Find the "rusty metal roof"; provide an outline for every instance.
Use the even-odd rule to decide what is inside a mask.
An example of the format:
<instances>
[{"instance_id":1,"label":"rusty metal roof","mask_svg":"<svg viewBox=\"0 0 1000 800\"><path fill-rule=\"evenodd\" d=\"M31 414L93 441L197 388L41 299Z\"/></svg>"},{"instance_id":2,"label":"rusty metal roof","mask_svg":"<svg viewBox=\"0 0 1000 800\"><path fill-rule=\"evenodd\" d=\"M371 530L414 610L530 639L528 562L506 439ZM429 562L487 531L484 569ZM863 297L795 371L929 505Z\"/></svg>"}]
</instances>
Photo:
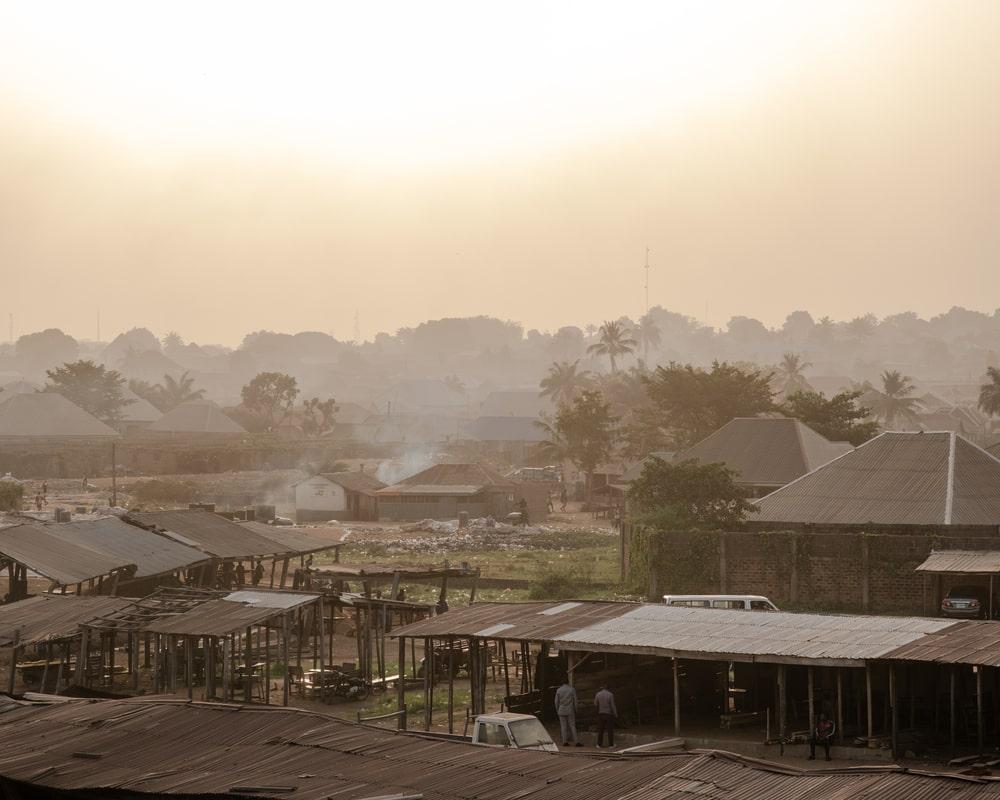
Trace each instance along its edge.
<instances>
[{"instance_id":1,"label":"rusty metal roof","mask_svg":"<svg viewBox=\"0 0 1000 800\"><path fill-rule=\"evenodd\" d=\"M147 529L154 529L176 541L218 558L245 559L298 552L271 538L263 536L255 530L209 511L197 509L186 510L130 513L125 519Z\"/></svg>"},{"instance_id":2,"label":"rusty metal roof","mask_svg":"<svg viewBox=\"0 0 1000 800\"><path fill-rule=\"evenodd\" d=\"M493 637L503 633L503 639L553 640L595 622L620 616L630 610L640 607L636 604L594 601L567 602L491 603L479 603L457 609L393 630L393 636L476 636Z\"/></svg>"},{"instance_id":3,"label":"rusty metal roof","mask_svg":"<svg viewBox=\"0 0 1000 800\"><path fill-rule=\"evenodd\" d=\"M0 646L11 646L15 631L19 632L19 643L26 644L69 638L77 635L79 624L99 616L116 612L128 605L129 601L123 598L98 596L53 595L39 595L5 605L0 605Z\"/></svg>"},{"instance_id":4,"label":"rusty metal roof","mask_svg":"<svg viewBox=\"0 0 1000 800\"><path fill-rule=\"evenodd\" d=\"M805 771L710 750L640 757L586 756L490 748L357 725L324 714L303 710L134 698L129 700L71 701L56 704L14 707L0 716L0 776L53 789L196 796L221 795L341 800L421 792L429 800L670 800L748 798L759 800L841 800L848 797L877 797L881 800L995 800L1000 797L1000 781L991 778L911 773L894 766Z\"/></svg>"},{"instance_id":5,"label":"rusty metal roof","mask_svg":"<svg viewBox=\"0 0 1000 800\"><path fill-rule=\"evenodd\" d=\"M1000 525L1000 460L955 433L945 432L885 432L859 447L756 501L757 511L751 517L752 521L783 523L835 524L867 524Z\"/></svg>"},{"instance_id":6,"label":"rusty metal roof","mask_svg":"<svg viewBox=\"0 0 1000 800\"><path fill-rule=\"evenodd\" d=\"M134 562L122 556L115 556L96 551L80 543L72 542L50 532L49 527L32 522L0 529L0 558L6 558L24 565L33 571L61 585L70 585L107 575L117 570L134 567Z\"/></svg>"},{"instance_id":7,"label":"rusty metal roof","mask_svg":"<svg viewBox=\"0 0 1000 800\"><path fill-rule=\"evenodd\" d=\"M253 521L236 523L252 532L278 544L278 552L284 552L304 554L330 549L341 545L346 535L344 530L337 531L328 527L320 528L269 525Z\"/></svg>"},{"instance_id":8,"label":"rusty metal roof","mask_svg":"<svg viewBox=\"0 0 1000 800\"><path fill-rule=\"evenodd\" d=\"M113 516L99 519L50 524L46 524L44 528L48 534L71 544L77 544L102 554L112 561L136 565L136 578L167 574L208 560L206 554L194 548L136 526L128 524Z\"/></svg>"},{"instance_id":9,"label":"rusty metal roof","mask_svg":"<svg viewBox=\"0 0 1000 800\"><path fill-rule=\"evenodd\" d=\"M283 613L283 609L220 599L213 599L204 602L182 613L153 620L140 627L142 630L153 633L198 636L222 636L240 632L247 627L260 624Z\"/></svg>"},{"instance_id":10,"label":"rusty metal roof","mask_svg":"<svg viewBox=\"0 0 1000 800\"><path fill-rule=\"evenodd\" d=\"M944 550L933 551L925 561L917 567L916 571L935 573L978 573L983 574L1000 573L1000 551L977 551Z\"/></svg>"},{"instance_id":11,"label":"rusty metal roof","mask_svg":"<svg viewBox=\"0 0 1000 800\"><path fill-rule=\"evenodd\" d=\"M953 621L952 625L935 632L930 632L885 654L886 659L952 664L968 664L986 666L1000 666L1000 623L989 621Z\"/></svg>"}]
</instances>

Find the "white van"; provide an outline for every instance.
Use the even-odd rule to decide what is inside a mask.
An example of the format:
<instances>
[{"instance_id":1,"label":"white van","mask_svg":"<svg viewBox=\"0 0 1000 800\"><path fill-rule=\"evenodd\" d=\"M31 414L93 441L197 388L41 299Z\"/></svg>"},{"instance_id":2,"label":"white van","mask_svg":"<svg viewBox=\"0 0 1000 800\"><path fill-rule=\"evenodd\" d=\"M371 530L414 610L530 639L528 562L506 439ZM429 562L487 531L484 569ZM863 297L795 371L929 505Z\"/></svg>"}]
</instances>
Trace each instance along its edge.
<instances>
[{"instance_id":1,"label":"white van","mask_svg":"<svg viewBox=\"0 0 1000 800\"><path fill-rule=\"evenodd\" d=\"M765 596L744 595L663 595L663 601L665 605L671 606L756 611L776 611L780 610Z\"/></svg>"}]
</instances>

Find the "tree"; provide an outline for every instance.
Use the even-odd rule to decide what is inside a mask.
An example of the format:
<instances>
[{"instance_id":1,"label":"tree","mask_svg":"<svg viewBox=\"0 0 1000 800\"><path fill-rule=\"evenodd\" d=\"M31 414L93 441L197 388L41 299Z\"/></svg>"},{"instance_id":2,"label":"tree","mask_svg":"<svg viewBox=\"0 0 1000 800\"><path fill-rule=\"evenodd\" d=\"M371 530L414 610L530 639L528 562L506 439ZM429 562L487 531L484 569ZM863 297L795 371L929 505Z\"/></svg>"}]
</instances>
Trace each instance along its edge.
<instances>
[{"instance_id":1,"label":"tree","mask_svg":"<svg viewBox=\"0 0 1000 800\"><path fill-rule=\"evenodd\" d=\"M160 340L149 330L145 328L133 328L126 332L118 335L108 344L103 353L103 359L105 363L117 364L132 351L139 354L151 351L160 352L161 348Z\"/></svg>"},{"instance_id":2,"label":"tree","mask_svg":"<svg viewBox=\"0 0 1000 800\"><path fill-rule=\"evenodd\" d=\"M859 390L839 393L829 400L819 393L812 391L804 391L796 392L788 396L781 410L788 416L799 420L831 441L846 441L857 447L870 439L878 433L878 423L869 417L871 411L857 403L863 392Z\"/></svg>"},{"instance_id":3,"label":"tree","mask_svg":"<svg viewBox=\"0 0 1000 800\"><path fill-rule=\"evenodd\" d=\"M616 361L618 357L632 353L637 345L636 341L631 337L631 333L621 323L614 321L607 321L599 328L599 337L597 342L589 346L587 352L598 355L607 355L610 361L612 374L617 371Z\"/></svg>"},{"instance_id":4,"label":"tree","mask_svg":"<svg viewBox=\"0 0 1000 800\"><path fill-rule=\"evenodd\" d=\"M667 367L660 366L649 376L643 377L656 417L657 424L668 432L672 447L686 448L718 429L735 417L755 416L775 410L770 382L771 374L722 362L714 362L708 371L688 365L671 362Z\"/></svg>"},{"instance_id":5,"label":"tree","mask_svg":"<svg viewBox=\"0 0 1000 800\"><path fill-rule=\"evenodd\" d=\"M295 378L286 374L277 372L261 372L244 387L241 392L243 406L249 411L262 419L269 431L280 424L290 413L299 392Z\"/></svg>"},{"instance_id":6,"label":"tree","mask_svg":"<svg viewBox=\"0 0 1000 800\"><path fill-rule=\"evenodd\" d=\"M993 416L1000 416L1000 370L995 366L987 366L987 382L980 387L978 405L979 409L986 414Z\"/></svg>"},{"instance_id":7,"label":"tree","mask_svg":"<svg viewBox=\"0 0 1000 800\"><path fill-rule=\"evenodd\" d=\"M339 409L334 399L328 399L322 402L317 396L303 403L304 413L302 427L304 433L310 436L319 437L333 428L336 413Z\"/></svg>"},{"instance_id":8,"label":"tree","mask_svg":"<svg viewBox=\"0 0 1000 800\"><path fill-rule=\"evenodd\" d=\"M158 386L163 410L169 410L183 403L204 399L205 389L194 389L194 379L186 370L177 380L171 374L165 374L163 383Z\"/></svg>"},{"instance_id":9,"label":"tree","mask_svg":"<svg viewBox=\"0 0 1000 800\"><path fill-rule=\"evenodd\" d=\"M892 428L898 418L902 417L911 421L916 419L916 408L917 398L911 394L914 390L910 377L903 375L898 371L887 371L882 373L883 390L875 392L873 410L876 415L884 420L887 428Z\"/></svg>"},{"instance_id":10,"label":"tree","mask_svg":"<svg viewBox=\"0 0 1000 800\"><path fill-rule=\"evenodd\" d=\"M77 359L79 351L77 340L55 328L20 336L16 344L16 355L22 369L26 372L38 374L61 363L71 362Z\"/></svg>"},{"instance_id":11,"label":"tree","mask_svg":"<svg viewBox=\"0 0 1000 800\"><path fill-rule=\"evenodd\" d=\"M91 361L79 360L47 371L48 382L43 391L60 393L68 399L105 423L114 424L121 420L124 407L133 402L124 396L125 378L116 371L108 369Z\"/></svg>"},{"instance_id":12,"label":"tree","mask_svg":"<svg viewBox=\"0 0 1000 800\"><path fill-rule=\"evenodd\" d=\"M549 368L549 372L540 382L540 396L551 398L558 406L570 403L577 397L580 392L591 384L592 376L588 371L582 371L578 369L579 359L571 363L565 362L554 362Z\"/></svg>"},{"instance_id":13,"label":"tree","mask_svg":"<svg viewBox=\"0 0 1000 800\"><path fill-rule=\"evenodd\" d=\"M561 406L551 427L541 423L550 433L549 441L543 445L543 451L562 454L577 466L586 476L587 503L590 504L594 470L610 457L613 447L617 420L612 416L609 405L604 402L600 392L585 389L570 405Z\"/></svg>"},{"instance_id":14,"label":"tree","mask_svg":"<svg viewBox=\"0 0 1000 800\"><path fill-rule=\"evenodd\" d=\"M743 522L754 507L748 500L748 492L734 482L736 472L719 463L700 464L696 459L673 463L652 456L645 462L641 475L630 485L628 499L635 510L635 517L638 522L657 527L666 518L673 524L681 524L685 529L718 530L730 529Z\"/></svg>"},{"instance_id":15,"label":"tree","mask_svg":"<svg viewBox=\"0 0 1000 800\"><path fill-rule=\"evenodd\" d=\"M777 366L775 378L777 384L780 388L779 393L786 397L796 392L811 391L811 387L802 373L813 364L804 360L800 355L788 352L783 355L781 363Z\"/></svg>"},{"instance_id":16,"label":"tree","mask_svg":"<svg viewBox=\"0 0 1000 800\"><path fill-rule=\"evenodd\" d=\"M656 349L660 346L662 339L661 330L655 319L651 314L647 313L640 319L638 328L636 332L643 354L643 361L648 363L648 352L650 348Z\"/></svg>"}]
</instances>

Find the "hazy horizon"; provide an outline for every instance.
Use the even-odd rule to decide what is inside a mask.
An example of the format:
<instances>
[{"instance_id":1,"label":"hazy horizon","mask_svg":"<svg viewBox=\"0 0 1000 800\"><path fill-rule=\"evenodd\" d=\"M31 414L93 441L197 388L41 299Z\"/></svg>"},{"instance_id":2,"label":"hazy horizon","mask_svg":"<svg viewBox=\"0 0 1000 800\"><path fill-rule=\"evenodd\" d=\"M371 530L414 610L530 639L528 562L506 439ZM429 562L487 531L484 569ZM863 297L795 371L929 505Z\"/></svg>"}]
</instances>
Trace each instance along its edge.
<instances>
[{"instance_id":1,"label":"hazy horizon","mask_svg":"<svg viewBox=\"0 0 1000 800\"><path fill-rule=\"evenodd\" d=\"M927 318L956 305L992 313L1000 302L1000 53L990 40L1000 26L1000 3L965 1L949 4L925 2L626 5L608 17L592 6L511 6L498 14L440 3L415 12L393 3L352 11L303 6L269 15L266 6L219 6L199 17L194 5L171 6L167 16L123 3L82 7L42 3L0 9L0 260L5 290L0 302L0 341L13 312L17 334L55 326L80 339L94 339L100 310L103 339L133 327L179 331L186 339L236 345L246 332L320 330L351 340L357 309L363 339L435 318L491 315L543 330L644 313L644 249L651 248L649 302L723 328L731 316L748 315L776 327L796 308L839 319L912 310Z\"/></svg>"}]
</instances>

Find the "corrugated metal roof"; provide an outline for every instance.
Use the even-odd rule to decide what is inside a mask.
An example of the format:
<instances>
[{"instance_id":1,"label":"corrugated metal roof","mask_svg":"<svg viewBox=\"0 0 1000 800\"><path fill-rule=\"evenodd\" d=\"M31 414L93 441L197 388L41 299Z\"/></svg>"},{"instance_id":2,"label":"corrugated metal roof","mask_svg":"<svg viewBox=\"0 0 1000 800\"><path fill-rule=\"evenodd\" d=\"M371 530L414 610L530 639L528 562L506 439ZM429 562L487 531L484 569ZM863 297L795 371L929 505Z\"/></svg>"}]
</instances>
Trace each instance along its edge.
<instances>
[{"instance_id":1,"label":"corrugated metal roof","mask_svg":"<svg viewBox=\"0 0 1000 800\"><path fill-rule=\"evenodd\" d=\"M37 573L62 585L70 585L107 575L117 570L135 566L133 561L99 552L51 533L48 527L34 522L0 529L0 555L22 564Z\"/></svg>"},{"instance_id":2,"label":"corrugated metal roof","mask_svg":"<svg viewBox=\"0 0 1000 800\"><path fill-rule=\"evenodd\" d=\"M223 636L233 633L237 633L249 626L261 624L281 613L283 609L242 602L233 602L227 599L212 599L204 602L182 613L153 620L140 627L142 630L153 633L198 636Z\"/></svg>"},{"instance_id":3,"label":"corrugated metal roof","mask_svg":"<svg viewBox=\"0 0 1000 800\"><path fill-rule=\"evenodd\" d=\"M5 605L0 605L0 646L8 646L12 643L15 631L19 631L19 643L29 644L75 636L78 632L78 625L99 616L116 612L127 606L130 602L123 598L99 596L51 595L39 595Z\"/></svg>"},{"instance_id":4,"label":"corrugated metal roof","mask_svg":"<svg viewBox=\"0 0 1000 800\"><path fill-rule=\"evenodd\" d=\"M101 519L44 525L47 534L69 543L79 545L102 554L112 561L137 565L135 577L139 578L165 574L208 560L206 554L194 548L122 521L116 517L110 516Z\"/></svg>"},{"instance_id":5,"label":"corrugated metal roof","mask_svg":"<svg viewBox=\"0 0 1000 800\"><path fill-rule=\"evenodd\" d=\"M736 418L684 452L677 454L676 460L695 459L703 463L722 463L737 473L737 482L750 485L778 486L786 484L852 450L852 445L842 442L831 442L796 419L775 417L771 418Z\"/></svg>"},{"instance_id":6,"label":"corrugated metal roof","mask_svg":"<svg viewBox=\"0 0 1000 800\"><path fill-rule=\"evenodd\" d=\"M73 701L43 706L20 706L0 715L0 776L62 790L120 791L195 796L245 794L301 800L355 800L365 797L420 793L430 800L665 800L752 798L756 800L843 800L854 796L884 800L983 800L1000 798L1000 780L909 772L893 766L807 771L719 752L697 751L642 757L600 757L489 748L360 726L320 713L289 709L138 699L114 701ZM236 786L261 787L239 793ZM98 757L73 757L81 752Z\"/></svg>"},{"instance_id":7,"label":"corrugated metal roof","mask_svg":"<svg viewBox=\"0 0 1000 800\"><path fill-rule=\"evenodd\" d=\"M232 602L248 604L261 608L284 609L293 608L316 601L320 594L304 594L300 593L253 590L244 589L231 592L222 599Z\"/></svg>"},{"instance_id":8,"label":"corrugated metal roof","mask_svg":"<svg viewBox=\"0 0 1000 800\"><path fill-rule=\"evenodd\" d=\"M245 429L226 415L218 405L207 399L183 403L170 410L150 425L147 430L160 433L199 434L239 434L246 433Z\"/></svg>"},{"instance_id":9,"label":"corrugated metal roof","mask_svg":"<svg viewBox=\"0 0 1000 800\"><path fill-rule=\"evenodd\" d=\"M1000 461L956 434L886 432L839 458L755 502L758 510L750 520L791 523L834 524L1000 525Z\"/></svg>"},{"instance_id":10,"label":"corrugated metal roof","mask_svg":"<svg viewBox=\"0 0 1000 800\"><path fill-rule=\"evenodd\" d=\"M33 438L53 438L106 439L117 438L120 434L62 395L54 392L16 393L0 404L0 437Z\"/></svg>"},{"instance_id":11,"label":"corrugated metal roof","mask_svg":"<svg viewBox=\"0 0 1000 800\"><path fill-rule=\"evenodd\" d=\"M258 522L239 522L238 524L262 537L277 543L280 552L290 552L302 554L327 550L342 544L347 532L342 530L336 531L330 527L320 528L289 526L268 525Z\"/></svg>"},{"instance_id":12,"label":"corrugated metal roof","mask_svg":"<svg viewBox=\"0 0 1000 800\"><path fill-rule=\"evenodd\" d=\"M459 464L436 464L391 486L379 490L378 496L405 494L472 494L487 488L499 490L514 489L518 484L485 465L474 463L461 463Z\"/></svg>"},{"instance_id":13,"label":"corrugated metal roof","mask_svg":"<svg viewBox=\"0 0 1000 800\"><path fill-rule=\"evenodd\" d=\"M933 551L923 563L916 567L916 571L936 573L1000 573L1000 551L979 551L944 550Z\"/></svg>"},{"instance_id":14,"label":"corrugated metal roof","mask_svg":"<svg viewBox=\"0 0 1000 800\"><path fill-rule=\"evenodd\" d=\"M293 552L287 545L269 537L265 537L253 529L206 510L186 510L130 513L124 519L146 528L157 530L179 542L196 548L207 554L220 558L239 558L262 557Z\"/></svg>"}]
</instances>

